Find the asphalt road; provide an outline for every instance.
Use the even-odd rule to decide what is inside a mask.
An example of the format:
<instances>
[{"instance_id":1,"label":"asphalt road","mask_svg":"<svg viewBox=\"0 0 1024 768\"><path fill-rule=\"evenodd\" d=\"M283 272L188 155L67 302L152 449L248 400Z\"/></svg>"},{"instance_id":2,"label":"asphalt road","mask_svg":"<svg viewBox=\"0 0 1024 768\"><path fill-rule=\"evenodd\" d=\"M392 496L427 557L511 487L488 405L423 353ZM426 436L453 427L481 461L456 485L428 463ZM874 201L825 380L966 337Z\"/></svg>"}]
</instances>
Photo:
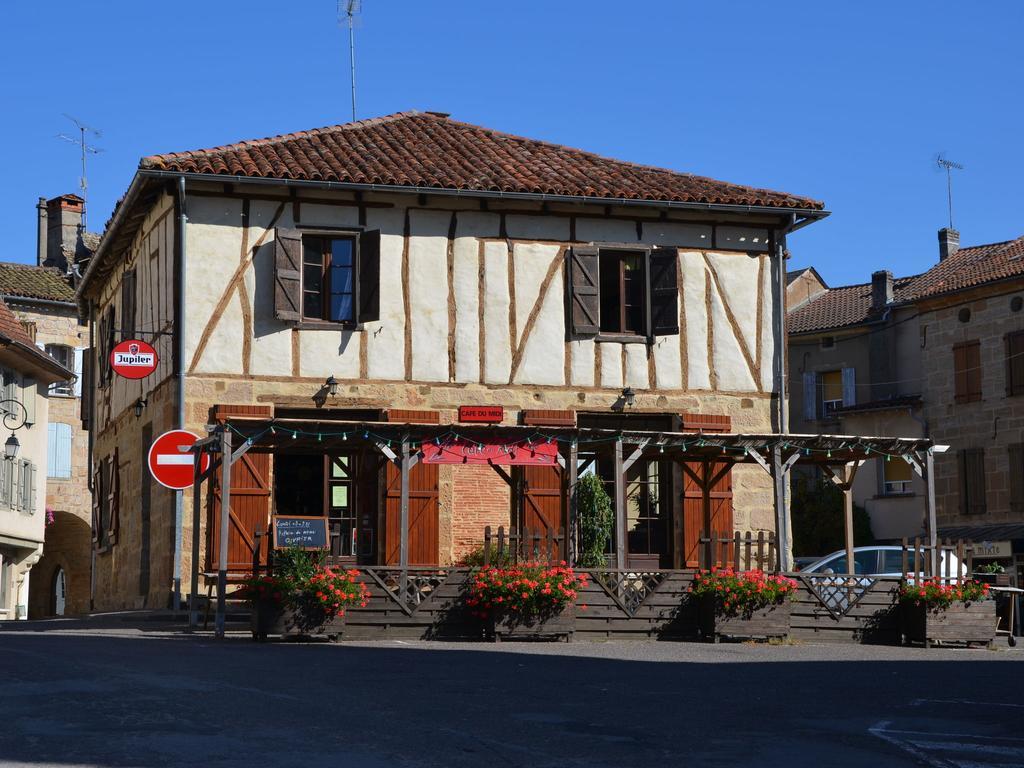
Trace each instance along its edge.
<instances>
[{"instance_id":1,"label":"asphalt road","mask_svg":"<svg viewBox=\"0 0 1024 768\"><path fill-rule=\"evenodd\" d=\"M929 766L936 768L1024 765L1024 652L831 646L696 645L679 643L490 645L429 643L329 644L255 644L241 635L224 641L134 629L57 629L61 624L22 624L13 632L0 627L0 764L7 766L319 766L371 768L382 766L594 767L607 766Z\"/></svg>"}]
</instances>

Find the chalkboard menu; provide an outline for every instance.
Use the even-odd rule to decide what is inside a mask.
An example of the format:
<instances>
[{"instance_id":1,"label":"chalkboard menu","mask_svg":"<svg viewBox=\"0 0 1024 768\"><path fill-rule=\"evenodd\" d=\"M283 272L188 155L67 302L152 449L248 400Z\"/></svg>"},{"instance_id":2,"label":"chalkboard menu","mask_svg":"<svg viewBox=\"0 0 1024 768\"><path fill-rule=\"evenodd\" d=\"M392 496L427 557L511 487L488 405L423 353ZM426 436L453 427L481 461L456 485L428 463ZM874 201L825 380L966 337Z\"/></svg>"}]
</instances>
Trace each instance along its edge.
<instances>
[{"instance_id":1,"label":"chalkboard menu","mask_svg":"<svg viewBox=\"0 0 1024 768\"><path fill-rule=\"evenodd\" d=\"M327 519L323 517L283 516L274 516L272 520L273 530L273 545L275 549L282 549L290 547L297 547L307 550L327 549L329 545L329 539Z\"/></svg>"}]
</instances>

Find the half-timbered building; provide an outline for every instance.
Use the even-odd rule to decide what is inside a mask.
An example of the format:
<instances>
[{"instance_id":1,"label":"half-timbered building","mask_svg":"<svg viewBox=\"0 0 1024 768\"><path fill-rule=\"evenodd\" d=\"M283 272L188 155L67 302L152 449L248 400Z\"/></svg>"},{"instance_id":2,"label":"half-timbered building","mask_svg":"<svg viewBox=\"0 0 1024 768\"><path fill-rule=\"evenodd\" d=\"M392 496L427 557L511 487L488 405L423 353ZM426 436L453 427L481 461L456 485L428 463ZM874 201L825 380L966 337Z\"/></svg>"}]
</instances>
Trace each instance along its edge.
<instances>
[{"instance_id":1,"label":"half-timbered building","mask_svg":"<svg viewBox=\"0 0 1024 768\"><path fill-rule=\"evenodd\" d=\"M618 517L609 555L624 568L680 568L695 565L700 530L774 530L775 494L770 476L753 462L705 474L702 488L680 458L623 443L622 434L771 434L785 431L784 303L786 235L828 214L816 200L620 161L458 122L443 114L412 112L216 148L145 157L111 220L77 294L90 317L96 608L164 605L177 584L205 589L204 574L249 568L256 539L273 514L324 516L330 520L334 555L360 565L446 565L481 547L485 526L517 526L552 532L563 554L571 555L571 484L579 471L597 471L615 490ZM154 483L147 469L147 452L156 435L181 426L205 437L208 425L219 425L237 449L264 438L273 450L248 451L232 467L227 540L220 533L221 474L184 499ZM461 443L494 447L488 435L524 450L556 440L559 461L505 467L427 459L421 441L458 452ZM161 358L156 372L140 382L116 377L107 361L113 344L132 336L151 342Z\"/></svg>"}]
</instances>

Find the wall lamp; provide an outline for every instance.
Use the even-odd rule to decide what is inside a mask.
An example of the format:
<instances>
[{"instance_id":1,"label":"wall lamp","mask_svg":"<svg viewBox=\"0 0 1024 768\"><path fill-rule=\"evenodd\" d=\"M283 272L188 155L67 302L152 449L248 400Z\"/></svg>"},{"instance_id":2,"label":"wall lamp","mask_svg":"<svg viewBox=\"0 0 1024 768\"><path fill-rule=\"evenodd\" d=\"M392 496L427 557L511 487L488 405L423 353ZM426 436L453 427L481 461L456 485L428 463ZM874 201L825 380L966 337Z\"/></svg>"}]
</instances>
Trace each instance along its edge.
<instances>
[{"instance_id":1,"label":"wall lamp","mask_svg":"<svg viewBox=\"0 0 1024 768\"><path fill-rule=\"evenodd\" d=\"M4 446L4 456L6 460L13 461L17 456L20 447L20 443L12 431Z\"/></svg>"},{"instance_id":2,"label":"wall lamp","mask_svg":"<svg viewBox=\"0 0 1024 768\"><path fill-rule=\"evenodd\" d=\"M332 375L326 379L325 384L329 394L333 397L337 395L338 388L339 384L336 378Z\"/></svg>"},{"instance_id":3,"label":"wall lamp","mask_svg":"<svg viewBox=\"0 0 1024 768\"><path fill-rule=\"evenodd\" d=\"M144 409L148 407L148 400L140 396L136 401L134 405L134 413L136 418L140 418L142 414Z\"/></svg>"},{"instance_id":4,"label":"wall lamp","mask_svg":"<svg viewBox=\"0 0 1024 768\"><path fill-rule=\"evenodd\" d=\"M627 386L627 387L623 389L621 395L624 402L626 406L630 407L635 404L635 392L631 387Z\"/></svg>"}]
</instances>

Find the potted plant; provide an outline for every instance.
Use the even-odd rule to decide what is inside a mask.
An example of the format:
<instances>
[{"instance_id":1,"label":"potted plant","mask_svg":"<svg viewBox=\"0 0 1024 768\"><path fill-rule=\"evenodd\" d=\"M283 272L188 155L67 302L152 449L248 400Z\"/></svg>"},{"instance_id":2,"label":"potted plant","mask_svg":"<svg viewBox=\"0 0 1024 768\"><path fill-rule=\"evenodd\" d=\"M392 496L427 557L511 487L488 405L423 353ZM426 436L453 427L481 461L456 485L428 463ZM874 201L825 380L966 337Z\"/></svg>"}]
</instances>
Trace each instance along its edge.
<instances>
[{"instance_id":1,"label":"potted plant","mask_svg":"<svg viewBox=\"0 0 1024 768\"><path fill-rule=\"evenodd\" d=\"M472 615L484 621L487 635L497 641L512 639L569 639L574 631L575 601L579 591L587 584L587 574L578 574L563 561L559 565L551 566L532 562L519 565L496 567L487 566L473 569L470 575L466 603Z\"/></svg>"},{"instance_id":2,"label":"potted plant","mask_svg":"<svg viewBox=\"0 0 1024 768\"><path fill-rule=\"evenodd\" d=\"M688 591L697 602L697 617L700 636L706 641L717 642L723 637L734 639L760 639L783 638L788 635L790 626L790 601L797 587L795 580L776 574L766 574L760 570L737 572L730 568L722 569L698 570Z\"/></svg>"},{"instance_id":3,"label":"potted plant","mask_svg":"<svg viewBox=\"0 0 1024 768\"><path fill-rule=\"evenodd\" d=\"M998 562L993 561L976 567L973 574L975 580L986 584L998 586L1010 586L1010 576L1005 570L1004 566Z\"/></svg>"},{"instance_id":4,"label":"potted plant","mask_svg":"<svg viewBox=\"0 0 1024 768\"><path fill-rule=\"evenodd\" d=\"M946 643L951 642L970 644L976 643L988 645L994 638L997 625L995 601L989 598L989 585L973 580L958 583L944 584L937 578L918 583L906 582L900 588L899 596L901 608L902 635L906 641L923 643L927 649L934 642Z\"/></svg>"},{"instance_id":5,"label":"potted plant","mask_svg":"<svg viewBox=\"0 0 1024 768\"><path fill-rule=\"evenodd\" d=\"M337 641L343 631L345 608L357 605L365 607L370 596L366 586L357 580L358 570L337 570L325 565L326 554L321 551L308 551L298 548L289 548L276 553L272 574L253 576L244 583L244 593L251 605L251 630L254 639L262 641L271 635L286 636L325 636Z\"/></svg>"}]
</instances>

